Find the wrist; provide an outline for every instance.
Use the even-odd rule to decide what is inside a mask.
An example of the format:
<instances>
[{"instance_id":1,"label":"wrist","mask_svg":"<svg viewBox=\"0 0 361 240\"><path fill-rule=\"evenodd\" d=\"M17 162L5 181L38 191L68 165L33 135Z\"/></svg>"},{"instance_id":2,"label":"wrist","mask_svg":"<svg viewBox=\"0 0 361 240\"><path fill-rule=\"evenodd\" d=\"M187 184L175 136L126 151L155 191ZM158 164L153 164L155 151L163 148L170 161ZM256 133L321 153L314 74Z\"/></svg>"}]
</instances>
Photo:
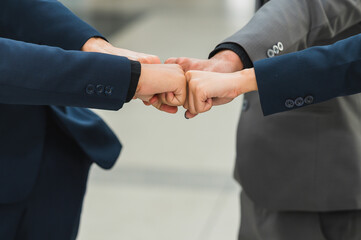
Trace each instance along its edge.
<instances>
[{"instance_id":1,"label":"wrist","mask_svg":"<svg viewBox=\"0 0 361 240\"><path fill-rule=\"evenodd\" d=\"M214 56L210 59L223 62L223 64L228 64L235 71L240 71L244 68L243 64L241 60L237 54L231 50L224 50L219 52Z\"/></svg>"},{"instance_id":2,"label":"wrist","mask_svg":"<svg viewBox=\"0 0 361 240\"><path fill-rule=\"evenodd\" d=\"M140 75L137 87L135 93L135 95L136 99L139 94L141 90L146 77L147 77L149 69L149 66L146 64L140 64L141 68Z\"/></svg>"},{"instance_id":3,"label":"wrist","mask_svg":"<svg viewBox=\"0 0 361 240\"><path fill-rule=\"evenodd\" d=\"M238 75L237 77L238 81L237 82L238 84L237 89L238 95L258 90L258 86L257 84L256 77L255 73L254 68L250 68L234 73Z\"/></svg>"},{"instance_id":4,"label":"wrist","mask_svg":"<svg viewBox=\"0 0 361 240\"><path fill-rule=\"evenodd\" d=\"M113 46L108 42L102 38L98 37L92 37L84 44L81 50L87 52L93 52L108 53L110 48Z\"/></svg>"},{"instance_id":5,"label":"wrist","mask_svg":"<svg viewBox=\"0 0 361 240\"><path fill-rule=\"evenodd\" d=\"M131 75L129 84L128 91L126 99L126 102L130 102L135 96L138 84L140 79L141 69L141 64L137 61L130 61L131 65Z\"/></svg>"}]
</instances>

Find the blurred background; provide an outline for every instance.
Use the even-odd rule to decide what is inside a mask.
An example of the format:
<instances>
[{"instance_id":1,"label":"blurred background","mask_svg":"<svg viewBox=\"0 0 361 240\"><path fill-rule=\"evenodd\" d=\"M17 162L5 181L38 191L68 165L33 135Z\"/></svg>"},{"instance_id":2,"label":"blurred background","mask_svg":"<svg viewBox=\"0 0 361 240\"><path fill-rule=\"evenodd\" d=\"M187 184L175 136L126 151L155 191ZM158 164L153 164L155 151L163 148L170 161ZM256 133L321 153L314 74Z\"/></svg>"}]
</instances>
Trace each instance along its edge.
<instances>
[{"instance_id":1,"label":"blurred background","mask_svg":"<svg viewBox=\"0 0 361 240\"><path fill-rule=\"evenodd\" d=\"M110 171L104 171L94 165L92 168L80 227L79 240L119 239L140 240L191 240L236 239L239 223L239 187L233 179L233 171L235 152L236 129L242 106L242 97L227 105L215 108L210 112L191 120L185 120L183 108L175 115L169 115L145 106L138 100L125 105L120 112L97 111L114 130L124 145L124 149L115 167ZM163 61L170 57L185 57L206 58L218 43L235 32L247 23L254 11L254 0L61 0L64 4L106 36L113 45L131 50L158 55Z\"/></svg>"}]
</instances>

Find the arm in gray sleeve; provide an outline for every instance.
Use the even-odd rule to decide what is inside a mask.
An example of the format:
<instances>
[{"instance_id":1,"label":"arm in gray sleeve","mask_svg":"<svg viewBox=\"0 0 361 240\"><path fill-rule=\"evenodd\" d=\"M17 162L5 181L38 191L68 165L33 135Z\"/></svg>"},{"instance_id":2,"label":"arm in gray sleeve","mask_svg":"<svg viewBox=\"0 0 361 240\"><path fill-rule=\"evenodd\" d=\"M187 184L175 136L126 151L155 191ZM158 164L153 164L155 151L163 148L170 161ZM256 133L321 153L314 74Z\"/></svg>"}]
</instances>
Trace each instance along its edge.
<instances>
[{"instance_id":1,"label":"arm in gray sleeve","mask_svg":"<svg viewBox=\"0 0 361 240\"><path fill-rule=\"evenodd\" d=\"M318 42L329 39L361 22L361 0L271 0L258 10L255 15L246 26L232 36L228 38L221 44L230 43L236 44L243 47L252 61L255 61L269 57L272 52L268 52L277 46L274 50L275 55L279 55L304 49L314 45Z\"/></svg>"}]
</instances>

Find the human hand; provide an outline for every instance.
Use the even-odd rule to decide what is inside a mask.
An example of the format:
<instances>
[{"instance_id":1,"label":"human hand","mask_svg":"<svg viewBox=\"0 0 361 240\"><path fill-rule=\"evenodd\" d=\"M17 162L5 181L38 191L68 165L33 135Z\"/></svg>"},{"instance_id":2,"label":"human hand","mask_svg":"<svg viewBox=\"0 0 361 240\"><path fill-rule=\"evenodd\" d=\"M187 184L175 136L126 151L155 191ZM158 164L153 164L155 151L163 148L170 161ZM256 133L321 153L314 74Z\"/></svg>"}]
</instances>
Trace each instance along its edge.
<instances>
[{"instance_id":1,"label":"human hand","mask_svg":"<svg viewBox=\"0 0 361 240\"><path fill-rule=\"evenodd\" d=\"M230 50L219 51L213 58L207 60L190 58L170 58L164 62L167 64L177 64L181 66L185 72L192 70L197 70L213 72L222 72L222 73L239 71L243 69L243 64L237 54ZM152 105L158 109L169 113L173 113L177 112L177 108L168 106L163 102L155 97L149 102L143 102L147 105Z\"/></svg>"},{"instance_id":2,"label":"human hand","mask_svg":"<svg viewBox=\"0 0 361 240\"><path fill-rule=\"evenodd\" d=\"M200 71L189 71L186 73L186 77L188 84L188 95L184 106L187 110L185 116L187 119L195 117L197 114L209 111L213 106L222 105L228 103L238 96L244 93L257 90L258 90L254 68L232 73L219 73Z\"/></svg>"},{"instance_id":3,"label":"human hand","mask_svg":"<svg viewBox=\"0 0 361 240\"><path fill-rule=\"evenodd\" d=\"M218 53L210 59L205 60L201 59L187 58L170 58L164 62L167 64L178 64L182 67L185 72L192 70L196 70L212 72L217 72L224 73L240 71L243 69L243 64L237 54L230 50L225 50Z\"/></svg>"},{"instance_id":4,"label":"human hand","mask_svg":"<svg viewBox=\"0 0 361 240\"><path fill-rule=\"evenodd\" d=\"M135 95L134 97L140 99L148 105L152 104L159 109L165 111L172 113L177 112L177 106L182 106L185 101L187 92L186 85L186 81L184 72L180 66L175 64L170 64L166 65L160 64L142 64L141 70L141 74Z\"/></svg>"},{"instance_id":5,"label":"human hand","mask_svg":"<svg viewBox=\"0 0 361 240\"><path fill-rule=\"evenodd\" d=\"M126 49L118 48L113 46L102 38L93 37L95 38L91 38L82 46L82 51L89 52L96 52L114 55L126 57L131 60L138 61L141 63L146 64L160 64L161 62L158 56L148 54L140 53L132 51Z\"/></svg>"}]
</instances>

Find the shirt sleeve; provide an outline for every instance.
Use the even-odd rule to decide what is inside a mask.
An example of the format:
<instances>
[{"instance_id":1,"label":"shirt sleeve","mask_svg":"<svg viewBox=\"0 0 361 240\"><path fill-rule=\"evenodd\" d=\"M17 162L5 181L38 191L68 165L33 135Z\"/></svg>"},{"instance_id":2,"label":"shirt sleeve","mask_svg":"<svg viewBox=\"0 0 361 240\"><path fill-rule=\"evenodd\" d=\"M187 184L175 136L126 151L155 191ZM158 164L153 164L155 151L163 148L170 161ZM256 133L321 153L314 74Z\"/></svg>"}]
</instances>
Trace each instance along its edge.
<instances>
[{"instance_id":1,"label":"shirt sleeve","mask_svg":"<svg viewBox=\"0 0 361 240\"><path fill-rule=\"evenodd\" d=\"M127 95L126 102L130 102L134 96L139 82L139 80L141 73L141 66L140 62L136 61L131 61L131 78Z\"/></svg>"},{"instance_id":2,"label":"shirt sleeve","mask_svg":"<svg viewBox=\"0 0 361 240\"><path fill-rule=\"evenodd\" d=\"M253 63L250 58L249 56L243 47L235 43L223 43L219 45L210 53L209 58L211 58L221 51L226 50L230 50L234 52L238 55L241 60L243 64L244 68L251 68L253 67Z\"/></svg>"}]
</instances>

